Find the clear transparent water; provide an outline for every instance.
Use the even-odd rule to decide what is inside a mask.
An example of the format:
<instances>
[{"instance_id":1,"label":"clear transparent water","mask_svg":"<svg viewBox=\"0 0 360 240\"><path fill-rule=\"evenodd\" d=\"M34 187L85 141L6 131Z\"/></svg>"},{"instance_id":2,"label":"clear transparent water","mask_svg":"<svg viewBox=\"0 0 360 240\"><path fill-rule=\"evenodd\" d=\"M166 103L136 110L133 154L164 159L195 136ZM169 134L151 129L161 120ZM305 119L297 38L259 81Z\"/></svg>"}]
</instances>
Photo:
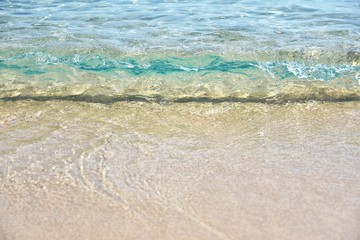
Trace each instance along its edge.
<instances>
[{"instance_id":1,"label":"clear transparent water","mask_svg":"<svg viewBox=\"0 0 360 240\"><path fill-rule=\"evenodd\" d=\"M105 239L277 239L281 240L360 239L360 54L360 1L293 1L121 1L114 0L92 1L0 1L0 239Z\"/></svg>"},{"instance_id":2,"label":"clear transparent water","mask_svg":"<svg viewBox=\"0 0 360 240\"><path fill-rule=\"evenodd\" d=\"M320 0L312 1L212 1L110 1L8 1L0 2L1 14L1 41L10 45L45 46L69 44L84 47L116 47L127 51L144 50L155 48L178 50L213 50L218 48L222 51L230 47L238 51L244 49L255 49L259 47L284 49L293 48L317 47L334 48L345 48L357 51L359 46L360 8L358 1L325 1Z\"/></svg>"},{"instance_id":3,"label":"clear transparent water","mask_svg":"<svg viewBox=\"0 0 360 240\"><path fill-rule=\"evenodd\" d=\"M64 101L18 101L0 103L0 239L64 239L68 240L83 239L216 239L297 240L340 239L359 240L360 218L360 102L332 103L318 103L314 102L287 104L235 103L184 103L162 104L140 102L104 104Z\"/></svg>"},{"instance_id":4,"label":"clear transparent water","mask_svg":"<svg viewBox=\"0 0 360 240\"><path fill-rule=\"evenodd\" d=\"M203 99L221 101L234 100L238 101L359 100L359 43L360 9L358 1L319 1L226 1L219 3L215 1L1 1L0 6L0 61L2 89L0 95L1 99L65 97L101 101L99 95L113 100L138 98L177 101Z\"/></svg>"}]
</instances>

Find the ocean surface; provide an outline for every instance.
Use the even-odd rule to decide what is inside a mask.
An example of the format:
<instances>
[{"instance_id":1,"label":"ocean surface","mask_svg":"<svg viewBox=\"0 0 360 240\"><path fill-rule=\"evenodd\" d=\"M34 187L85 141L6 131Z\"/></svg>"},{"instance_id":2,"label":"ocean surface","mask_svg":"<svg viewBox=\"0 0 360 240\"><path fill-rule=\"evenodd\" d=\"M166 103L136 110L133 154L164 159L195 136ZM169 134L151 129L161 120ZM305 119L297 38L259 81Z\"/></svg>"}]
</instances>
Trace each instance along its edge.
<instances>
[{"instance_id":1,"label":"ocean surface","mask_svg":"<svg viewBox=\"0 0 360 240\"><path fill-rule=\"evenodd\" d=\"M0 240L90 240L149 239L320 240L360 240L360 2L356 0L270 1L142 0L0 0Z\"/></svg>"},{"instance_id":2,"label":"ocean surface","mask_svg":"<svg viewBox=\"0 0 360 240\"><path fill-rule=\"evenodd\" d=\"M359 100L360 62L360 6L358 1L292 1L134 1L84 1L8 1L0 1L0 99L6 100L27 99L72 99L96 102L110 102L126 100L165 101L229 101L276 102L317 100L336 101Z\"/></svg>"}]
</instances>

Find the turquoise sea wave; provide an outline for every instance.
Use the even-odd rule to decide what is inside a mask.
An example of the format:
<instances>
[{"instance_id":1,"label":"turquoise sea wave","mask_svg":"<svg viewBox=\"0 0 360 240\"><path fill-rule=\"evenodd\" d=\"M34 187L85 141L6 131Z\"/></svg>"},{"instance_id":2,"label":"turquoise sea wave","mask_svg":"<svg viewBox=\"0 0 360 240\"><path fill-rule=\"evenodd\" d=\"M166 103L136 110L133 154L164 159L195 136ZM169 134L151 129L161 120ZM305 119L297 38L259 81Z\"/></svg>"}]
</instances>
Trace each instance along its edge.
<instances>
[{"instance_id":1,"label":"turquoise sea wave","mask_svg":"<svg viewBox=\"0 0 360 240\"><path fill-rule=\"evenodd\" d=\"M255 70L264 72L264 77L268 74L272 77L280 80L292 78L320 80L326 82L333 79L341 77L351 77L357 78L356 74L360 71L360 66L345 64L325 64L307 63L292 61L257 61L235 60L236 59L227 60L219 56L212 55L197 57L168 57L149 59L141 61L134 58L124 58L112 59L98 55L92 56L86 56L77 54L70 56L58 56L42 53L44 52L30 52L18 55L4 59L0 59L0 68L3 70L15 70L20 73L31 75L38 74L44 74L56 70L51 66L59 66L60 69L73 68L78 70L108 73L116 75L117 71L123 71L132 75L157 74L163 75L181 72L197 72L203 75L215 72L233 73L243 75L253 80L258 80L259 76L252 77L251 72Z\"/></svg>"},{"instance_id":2,"label":"turquoise sea wave","mask_svg":"<svg viewBox=\"0 0 360 240\"><path fill-rule=\"evenodd\" d=\"M110 58L97 55L93 56L76 55L58 56L37 52L29 52L0 60L1 77L0 96L2 100L31 99L73 99L97 101L144 100L167 101L269 101L274 102L316 100L360 100L359 76L360 66L345 64L318 64L295 61L251 61L231 59L213 55L192 57L171 57L153 58L142 60L127 57L121 58Z\"/></svg>"}]
</instances>

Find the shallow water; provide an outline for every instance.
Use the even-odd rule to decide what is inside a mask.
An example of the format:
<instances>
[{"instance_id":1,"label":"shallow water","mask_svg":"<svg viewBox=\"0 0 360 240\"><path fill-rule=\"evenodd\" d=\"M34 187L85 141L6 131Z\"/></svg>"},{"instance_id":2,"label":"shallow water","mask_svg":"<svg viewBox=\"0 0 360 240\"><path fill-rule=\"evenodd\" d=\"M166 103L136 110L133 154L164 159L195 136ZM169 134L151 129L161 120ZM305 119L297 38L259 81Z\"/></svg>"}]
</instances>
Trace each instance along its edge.
<instances>
[{"instance_id":1,"label":"shallow water","mask_svg":"<svg viewBox=\"0 0 360 240\"><path fill-rule=\"evenodd\" d=\"M360 31L360 4L354 0L274 1L144 0L50 0L42 1L7 0L0 3L0 239L260 239L343 239L356 240L360 238Z\"/></svg>"},{"instance_id":2,"label":"shallow water","mask_svg":"<svg viewBox=\"0 0 360 240\"><path fill-rule=\"evenodd\" d=\"M231 50L254 49L261 47L269 47L283 49L289 48L318 47L332 47L353 50L358 47L360 19L358 14L360 6L357 0L330 0L325 4L322 0L306 1L283 0L277 1L229 1L221 2L209 0L202 1L190 0L169 1L165 0L147 0L143 1L113 0L102 1L98 0L67 0L37 1L7 0L0 3L2 40L8 46L35 46L40 47L56 45L61 47L65 44L78 47L99 47L110 46L128 51L146 50L151 48L161 50L201 50L210 51L218 48L225 49L229 43Z\"/></svg>"},{"instance_id":3,"label":"shallow water","mask_svg":"<svg viewBox=\"0 0 360 240\"><path fill-rule=\"evenodd\" d=\"M77 99L97 102L140 99L149 101L226 101L277 102L319 100L324 101L358 101L360 97L359 13L360 9L358 1L328 1L325 5L322 0L300 2L296 1L228 1L221 3L214 1L65 1L7 1L0 2L0 99Z\"/></svg>"},{"instance_id":4,"label":"shallow water","mask_svg":"<svg viewBox=\"0 0 360 240\"><path fill-rule=\"evenodd\" d=\"M66 101L49 101L45 102L19 101L1 103L0 130L0 189L1 239L217 239L358 239L360 226L360 106L358 102L338 103L311 103L276 105L249 103L184 103L168 104L146 103L117 103L109 105Z\"/></svg>"}]
</instances>

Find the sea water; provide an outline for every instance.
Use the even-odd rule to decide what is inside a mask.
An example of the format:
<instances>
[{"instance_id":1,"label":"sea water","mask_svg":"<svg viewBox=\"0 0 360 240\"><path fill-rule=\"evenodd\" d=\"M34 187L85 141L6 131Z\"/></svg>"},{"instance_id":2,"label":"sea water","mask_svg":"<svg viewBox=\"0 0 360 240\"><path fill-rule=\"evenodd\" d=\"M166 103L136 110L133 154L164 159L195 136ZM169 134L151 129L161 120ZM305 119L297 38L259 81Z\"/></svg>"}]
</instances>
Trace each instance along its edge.
<instances>
[{"instance_id":1,"label":"sea water","mask_svg":"<svg viewBox=\"0 0 360 240\"><path fill-rule=\"evenodd\" d=\"M15 99L84 99L95 102L139 99L173 101L219 100L224 101L271 101L342 100L359 100L360 63L359 48L360 7L358 1L304 1L300 3L296 1L142 1L9 1L0 2L0 55L1 83L0 98L6 100Z\"/></svg>"},{"instance_id":2,"label":"sea water","mask_svg":"<svg viewBox=\"0 0 360 240\"><path fill-rule=\"evenodd\" d=\"M146 0L42 0L36 1L2 0L0 7L0 239L262 239L360 239L360 3L354 0L274 1Z\"/></svg>"}]
</instances>

